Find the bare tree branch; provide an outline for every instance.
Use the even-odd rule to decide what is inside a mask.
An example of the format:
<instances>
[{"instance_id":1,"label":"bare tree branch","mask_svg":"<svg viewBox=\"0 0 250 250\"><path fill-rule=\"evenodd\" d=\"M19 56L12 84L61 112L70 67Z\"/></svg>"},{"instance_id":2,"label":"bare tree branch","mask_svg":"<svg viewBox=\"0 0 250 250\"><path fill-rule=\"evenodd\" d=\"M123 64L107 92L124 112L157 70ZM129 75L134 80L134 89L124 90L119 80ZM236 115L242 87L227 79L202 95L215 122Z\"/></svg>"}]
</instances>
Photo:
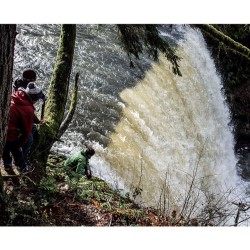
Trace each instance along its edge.
<instances>
[{"instance_id":1,"label":"bare tree branch","mask_svg":"<svg viewBox=\"0 0 250 250\"><path fill-rule=\"evenodd\" d=\"M67 129L73 117L76 107L77 103L78 87L79 72L78 72L75 77L75 83L71 101L70 108L67 115L61 125L58 132L57 137L59 139Z\"/></svg>"}]
</instances>

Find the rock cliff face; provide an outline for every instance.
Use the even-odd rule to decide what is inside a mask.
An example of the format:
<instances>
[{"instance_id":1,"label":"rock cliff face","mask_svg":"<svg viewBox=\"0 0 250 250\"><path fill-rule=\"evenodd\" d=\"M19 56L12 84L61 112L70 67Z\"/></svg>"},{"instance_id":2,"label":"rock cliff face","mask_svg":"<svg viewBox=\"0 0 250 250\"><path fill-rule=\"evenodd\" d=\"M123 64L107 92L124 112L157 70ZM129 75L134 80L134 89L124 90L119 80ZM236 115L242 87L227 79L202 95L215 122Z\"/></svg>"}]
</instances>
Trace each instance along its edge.
<instances>
[{"instance_id":1,"label":"rock cliff face","mask_svg":"<svg viewBox=\"0 0 250 250\"><path fill-rule=\"evenodd\" d=\"M233 88L232 90L234 97L232 105L233 119L237 130L236 130L238 137L238 143L244 143L244 144L250 141L250 80L249 80L237 87Z\"/></svg>"},{"instance_id":2,"label":"rock cliff face","mask_svg":"<svg viewBox=\"0 0 250 250\"><path fill-rule=\"evenodd\" d=\"M211 37L204 33L205 38L207 42L209 48L212 54L218 69L222 77L224 85L224 89L232 114L232 123L235 129L236 147L239 147L243 144L249 144L250 138L250 61L238 55L228 48L223 46L220 42L215 40ZM239 24L241 25L213 25L217 28L236 41L241 43L249 48L250 48L250 25Z\"/></svg>"}]
</instances>

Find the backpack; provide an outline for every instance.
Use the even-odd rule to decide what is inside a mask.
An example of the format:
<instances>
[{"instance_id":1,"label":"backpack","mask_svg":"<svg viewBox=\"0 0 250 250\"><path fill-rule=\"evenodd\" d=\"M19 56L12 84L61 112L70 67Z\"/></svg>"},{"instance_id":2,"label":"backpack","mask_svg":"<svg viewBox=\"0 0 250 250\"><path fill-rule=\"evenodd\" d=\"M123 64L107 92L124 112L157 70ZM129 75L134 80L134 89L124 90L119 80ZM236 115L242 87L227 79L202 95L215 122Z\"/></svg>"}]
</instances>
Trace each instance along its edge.
<instances>
[{"instance_id":1,"label":"backpack","mask_svg":"<svg viewBox=\"0 0 250 250\"><path fill-rule=\"evenodd\" d=\"M28 82L23 81L23 80L19 78L17 79L16 79L12 85L15 92L16 90L17 92L18 88L22 87L22 88L26 89L26 88L28 84Z\"/></svg>"}]
</instances>

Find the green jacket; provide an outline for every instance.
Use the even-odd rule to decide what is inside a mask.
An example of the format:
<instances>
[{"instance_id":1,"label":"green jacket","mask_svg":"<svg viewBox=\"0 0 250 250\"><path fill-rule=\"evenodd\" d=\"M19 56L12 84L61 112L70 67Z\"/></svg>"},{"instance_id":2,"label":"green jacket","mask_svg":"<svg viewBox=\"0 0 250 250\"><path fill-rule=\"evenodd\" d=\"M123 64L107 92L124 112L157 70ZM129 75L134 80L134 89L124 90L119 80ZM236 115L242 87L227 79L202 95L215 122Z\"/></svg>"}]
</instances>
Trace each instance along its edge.
<instances>
[{"instance_id":1,"label":"green jacket","mask_svg":"<svg viewBox=\"0 0 250 250\"><path fill-rule=\"evenodd\" d=\"M86 155L84 151L85 150L83 150L76 153L71 156L64 162L64 166L69 167L74 170L79 174L84 174L84 171L90 169L89 162L89 160Z\"/></svg>"}]
</instances>

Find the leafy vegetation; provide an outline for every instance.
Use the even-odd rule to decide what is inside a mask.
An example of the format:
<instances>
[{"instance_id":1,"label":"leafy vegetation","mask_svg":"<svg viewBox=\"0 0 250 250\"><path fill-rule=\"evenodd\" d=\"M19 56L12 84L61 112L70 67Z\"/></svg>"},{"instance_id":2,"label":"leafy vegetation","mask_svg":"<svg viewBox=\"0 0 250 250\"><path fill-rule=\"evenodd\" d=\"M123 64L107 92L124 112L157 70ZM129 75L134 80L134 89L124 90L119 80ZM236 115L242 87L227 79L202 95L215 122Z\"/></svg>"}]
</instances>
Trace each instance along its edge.
<instances>
[{"instance_id":1,"label":"leafy vegetation","mask_svg":"<svg viewBox=\"0 0 250 250\"><path fill-rule=\"evenodd\" d=\"M180 71L178 62L182 59L175 54L175 50L173 46L170 45L167 41L162 39L159 35L159 31L157 29L157 25L135 24L131 25L119 24L117 27L119 31L121 41L124 49L127 53L129 57L131 67L133 67L133 64L131 56L134 55L138 60L145 51L153 60L158 60L159 55L159 51L161 51L171 63L173 72L181 77L181 71Z\"/></svg>"},{"instance_id":2,"label":"leafy vegetation","mask_svg":"<svg viewBox=\"0 0 250 250\"><path fill-rule=\"evenodd\" d=\"M213 218L221 222L224 217L235 216L235 225L241 224L241 214L248 210L249 206L243 203L234 205L239 206L237 214L228 214L222 197L218 203L208 204L196 218L192 217L190 212L186 215L182 215L173 210L166 214L162 207L157 208L143 207L133 201L128 193L125 195L121 195L120 190L112 189L111 186L101 179L93 176L91 180L72 171L64 168L63 163L65 156L50 153L49 160L47 166L47 176L43 178L38 185L27 175L20 177L19 182L14 184L5 181L5 187L0 197L0 225L3 226L219 226L213 223ZM186 199L191 199L188 195ZM197 206L193 205L193 209ZM186 205L188 200L185 200Z\"/></svg>"},{"instance_id":3,"label":"leafy vegetation","mask_svg":"<svg viewBox=\"0 0 250 250\"><path fill-rule=\"evenodd\" d=\"M5 190L2 194L1 199L0 211L1 215L0 222L0 226L190 226L199 225L198 219L190 219L186 220L174 211L168 216L161 215L158 210L151 208L144 208L134 202L128 195L122 196L119 190L113 190L110 185L105 182L101 179L94 177L90 180L73 172L64 168L62 164L65 158L51 153L47 166L47 176L43 178L39 184L34 183L28 176L21 177L18 184L13 188L12 184L5 183Z\"/></svg>"}]
</instances>

